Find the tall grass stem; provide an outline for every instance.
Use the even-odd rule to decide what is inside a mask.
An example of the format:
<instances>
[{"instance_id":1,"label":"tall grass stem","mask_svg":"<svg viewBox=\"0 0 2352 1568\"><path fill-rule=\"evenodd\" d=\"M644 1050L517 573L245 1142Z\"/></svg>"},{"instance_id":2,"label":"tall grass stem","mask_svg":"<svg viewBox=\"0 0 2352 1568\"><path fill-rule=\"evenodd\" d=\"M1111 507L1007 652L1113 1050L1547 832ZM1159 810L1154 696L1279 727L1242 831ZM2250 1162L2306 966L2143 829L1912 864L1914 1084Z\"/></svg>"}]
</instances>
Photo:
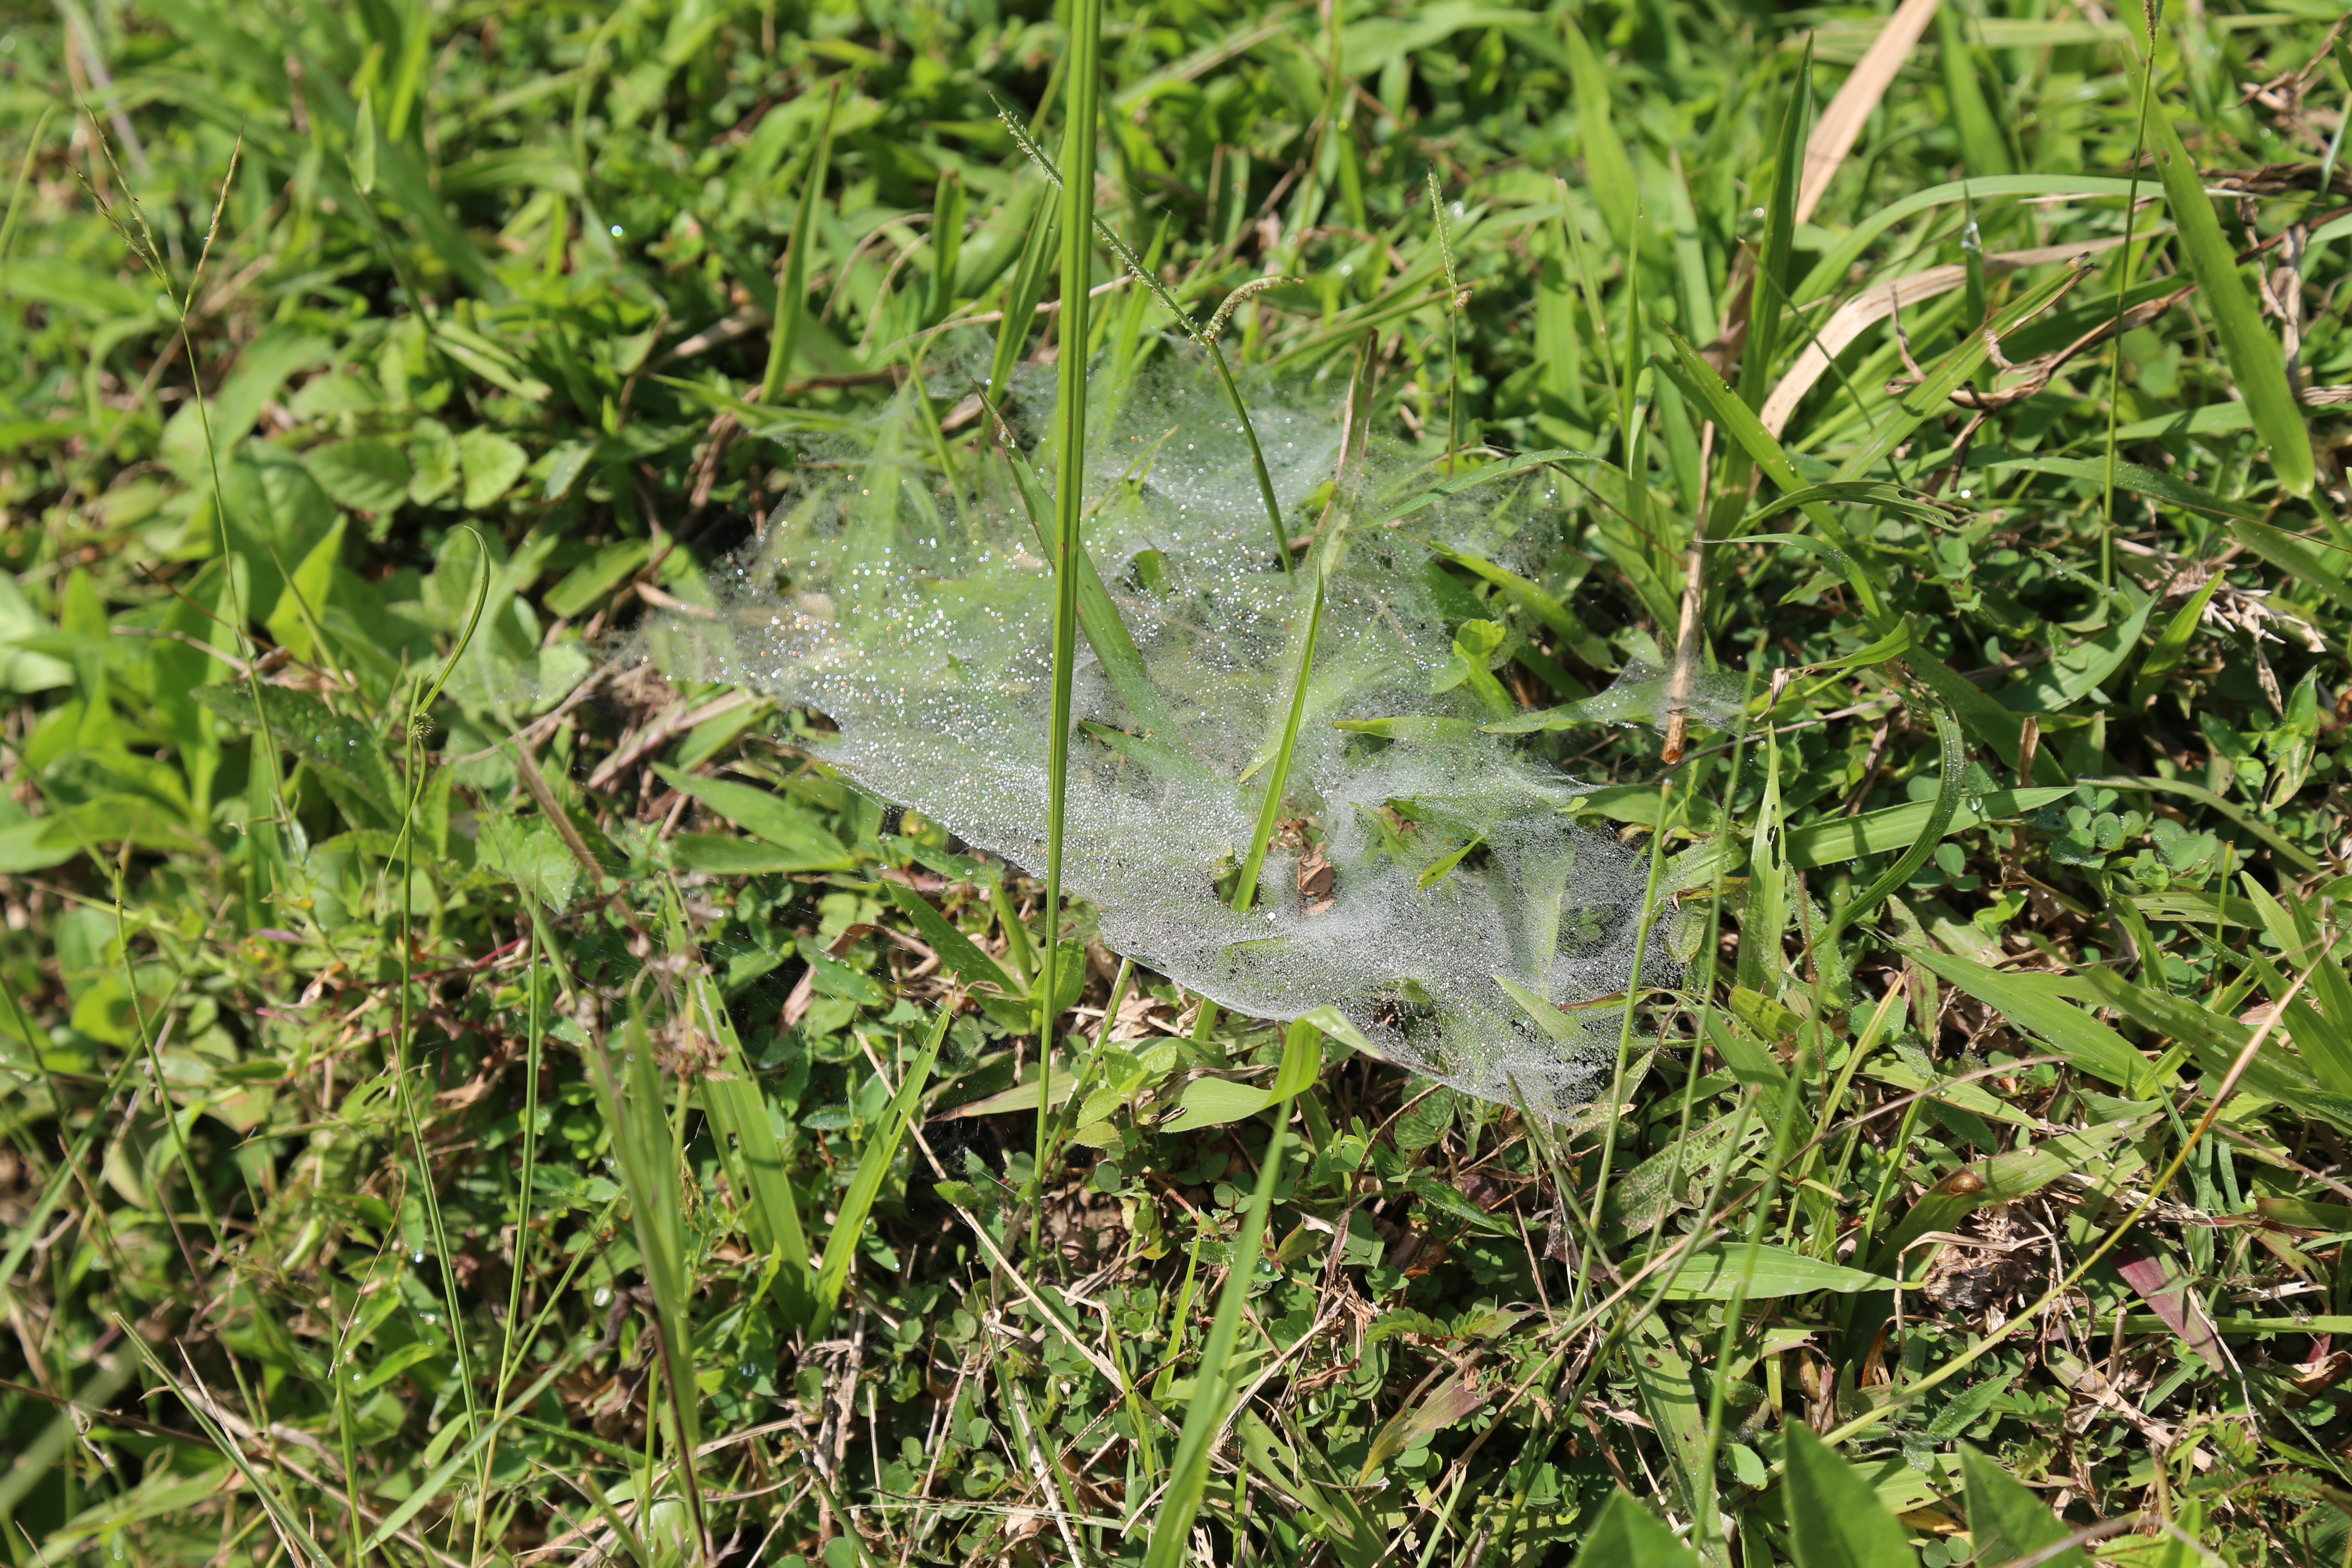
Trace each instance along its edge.
<instances>
[{"instance_id":1,"label":"tall grass stem","mask_svg":"<svg viewBox=\"0 0 2352 1568\"><path fill-rule=\"evenodd\" d=\"M1042 1219L1041 1206L1051 1120L1051 1074L1062 955L1059 936L1078 608L1082 526L1085 518L1088 314L1094 250L1094 192L1098 108L1101 0L1071 0L1073 26L1068 61L1068 103L1063 148L1057 433L1056 526L1054 554L1053 684L1048 752L1049 790L1045 931L1037 994L1040 1086L1034 1151L1027 1194L1031 1255L1038 1254Z\"/></svg>"}]
</instances>

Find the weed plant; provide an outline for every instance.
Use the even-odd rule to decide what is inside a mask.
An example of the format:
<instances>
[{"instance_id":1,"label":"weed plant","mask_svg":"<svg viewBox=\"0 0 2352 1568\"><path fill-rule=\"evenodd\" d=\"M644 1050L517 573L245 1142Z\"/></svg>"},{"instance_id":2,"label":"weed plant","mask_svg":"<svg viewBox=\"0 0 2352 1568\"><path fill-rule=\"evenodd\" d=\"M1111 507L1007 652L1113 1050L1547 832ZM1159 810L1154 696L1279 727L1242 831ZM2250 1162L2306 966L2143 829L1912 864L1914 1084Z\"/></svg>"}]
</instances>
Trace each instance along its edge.
<instances>
[{"instance_id":1,"label":"weed plant","mask_svg":"<svg viewBox=\"0 0 2352 1568\"><path fill-rule=\"evenodd\" d=\"M696 0L580 7L68 0L0 18L0 1531L12 1563L1126 1564L2244 1564L2349 1561L2352 986L2343 921L2352 543L2345 484L2347 30L2326 0L2147 10L2004 0L1778 12L1727 1L1513 8Z\"/></svg>"}]
</instances>

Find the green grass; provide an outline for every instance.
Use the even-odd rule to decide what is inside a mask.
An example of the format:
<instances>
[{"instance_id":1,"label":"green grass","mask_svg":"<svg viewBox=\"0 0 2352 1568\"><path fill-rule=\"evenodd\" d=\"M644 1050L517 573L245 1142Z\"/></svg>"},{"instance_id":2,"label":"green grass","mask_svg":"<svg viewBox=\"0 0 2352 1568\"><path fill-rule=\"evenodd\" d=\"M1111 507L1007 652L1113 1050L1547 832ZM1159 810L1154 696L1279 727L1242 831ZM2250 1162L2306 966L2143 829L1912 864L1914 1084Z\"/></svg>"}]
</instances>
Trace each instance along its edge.
<instances>
[{"instance_id":1,"label":"green grass","mask_svg":"<svg viewBox=\"0 0 2352 1568\"><path fill-rule=\"evenodd\" d=\"M2345 728L2352 577L2345 384L2347 56L2320 0L2166 10L1949 4L1923 31L1811 205L1791 175L1885 16L1689 3L1553 8L735 4L304 6L148 0L0 18L0 152L16 177L0 235L0 1536L13 1563L693 1563L1479 1565L2350 1563L2352 1033ZM1169 710L1118 615L1129 565L1087 555L1084 384L1203 363L1204 410L1337 405L1445 495L1375 499L1341 481L1284 516L1253 427L1248 490L1306 604L1249 813L1226 898L1263 896L1299 730L1340 557L1537 474L1564 500L1530 550L1431 555L1462 694L1593 790L1572 814L1643 857L1658 965L1596 1008L1614 1053L1599 1102L1559 1122L1469 1097L1366 1056L1339 1013L1251 1020L1106 952L1060 884L1062 809L1036 880L858 793L808 752L818 717L611 657L649 607L693 620L731 552L913 376L910 473L1025 506L1057 589L1051 649L1063 711L1087 656L1139 718ZM1043 435L1049 379L1065 388L1051 452L999 454L1001 428ZM1838 311L1935 268L1853 334ZM1563 1043L1586 1026L1513 993Z\"/></svg>"}]
</instances>

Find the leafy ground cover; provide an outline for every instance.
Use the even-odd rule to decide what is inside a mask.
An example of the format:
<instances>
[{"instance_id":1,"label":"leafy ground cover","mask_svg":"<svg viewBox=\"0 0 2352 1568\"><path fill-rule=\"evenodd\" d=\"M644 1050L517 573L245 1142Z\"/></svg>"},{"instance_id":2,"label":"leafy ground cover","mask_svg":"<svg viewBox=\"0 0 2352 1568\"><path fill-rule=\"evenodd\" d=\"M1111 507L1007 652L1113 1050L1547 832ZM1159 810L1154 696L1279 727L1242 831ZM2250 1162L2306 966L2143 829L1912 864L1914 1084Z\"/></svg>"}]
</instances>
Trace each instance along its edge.
<instances>
[{"instance_id":1,"label":"leafy ground cover","mask_svg":"<svg viewBox=\"0 0 2352 1568\"><path fill-rule=\"evenodd\" d=\"M1552 8L733 4L60 5L0 21L0 109L13 191L0 237L0 676L8 687L1 814L1 1524L15 1563L2171 1563L2346 1562L2352 1016L2340 909L2351 535L2343 518L2347 56L2325 5L1768 10L1710 3ZM1412 570L1452 647L1432 688L1586 791L1562 814L1641 866L1659 966L1566 1015L1522 986L1513 1004L1597 1072L1586 1107L1540 1118L1376 1060L1341 1011L1255 1021L1104 949L1091 911L827 764L828 717L632 653L648 626L713 623L730 561L898 430L897 471L943 495L1034 496L1058 677L1157 568L1139 555L1079 582L1090 436L1070 421L1082 369L1103 395L1190 376L1176 431L1230 443L1226 403L1326 431L1335 465L1281 495L1265 563L1321 591L1367 442L1424 521L1551 487L1508 552L1433 531ZM1253 772L1258 853L1200 869L1225 901L1346 894L1314 809ZM1370 814L1437 893L1496 860L1406 798ZM1189 336L1084 219L1087 206L1194 324Z\"/></svg>"}]
</instances>

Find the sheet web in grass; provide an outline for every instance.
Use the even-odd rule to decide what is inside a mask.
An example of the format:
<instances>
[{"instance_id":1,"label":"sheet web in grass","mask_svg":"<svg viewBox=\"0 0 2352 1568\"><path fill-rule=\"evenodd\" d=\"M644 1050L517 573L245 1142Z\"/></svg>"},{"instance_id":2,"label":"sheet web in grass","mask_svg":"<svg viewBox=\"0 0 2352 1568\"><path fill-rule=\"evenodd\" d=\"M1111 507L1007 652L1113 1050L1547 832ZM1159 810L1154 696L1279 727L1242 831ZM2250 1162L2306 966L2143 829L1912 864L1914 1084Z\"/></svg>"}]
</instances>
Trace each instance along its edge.
<instances>
[{"instance_id":1,"label":"sheet web in grass","mask_svg":"<svg viewBox=\"0 0 2352 1568\"><path fill-rule=\"evenodd\" d=\"M1560 813L1582 788L1485 725L1503 716L1488 665L1508 656L1507 628L1465 628L1434 569L1433 542L1516 563L1554 548L1564 485L1544 469L1450 496L1389 527L1370 521L1441 477L1420 460L1372 453L1331 515L1356 518L1336 559L1278 835L1251 910L1226 906L1293 691L1315 574L1281 569L1236 422L1206 376L1179 367L1101 401L1086 539L1150 679L1124 693L1081 642L1065 884L1098 907L1105 943L1233 1011L1276 1020L1336 1005L1388 1058L1475 1095L1558 1117L1587 1099L1617 1034L1616 1009L1595 1008L1592 1031L1565 1026L1553 1009L1624 990L1640 930L1645 866L1610 838L1571 826ZM825 715L839 727L820 753L856 784L1026 869L1042 868L1045 847L1052 572L1001 453L943 479L918 407L904 397L856 435L801 444L800 483L761 540L721 574L719 618L662 616L647 628L649 654L673 677L738 681ZM1309 531L1329 506L1341 430L1338 404L1259 395L1252 410L1292 535ZM1644 983L1672 982L1666 942L1653 942ZM1050 429L1048 396L1030 395L1024 426Z\"/></svg>"}]
</instances>

